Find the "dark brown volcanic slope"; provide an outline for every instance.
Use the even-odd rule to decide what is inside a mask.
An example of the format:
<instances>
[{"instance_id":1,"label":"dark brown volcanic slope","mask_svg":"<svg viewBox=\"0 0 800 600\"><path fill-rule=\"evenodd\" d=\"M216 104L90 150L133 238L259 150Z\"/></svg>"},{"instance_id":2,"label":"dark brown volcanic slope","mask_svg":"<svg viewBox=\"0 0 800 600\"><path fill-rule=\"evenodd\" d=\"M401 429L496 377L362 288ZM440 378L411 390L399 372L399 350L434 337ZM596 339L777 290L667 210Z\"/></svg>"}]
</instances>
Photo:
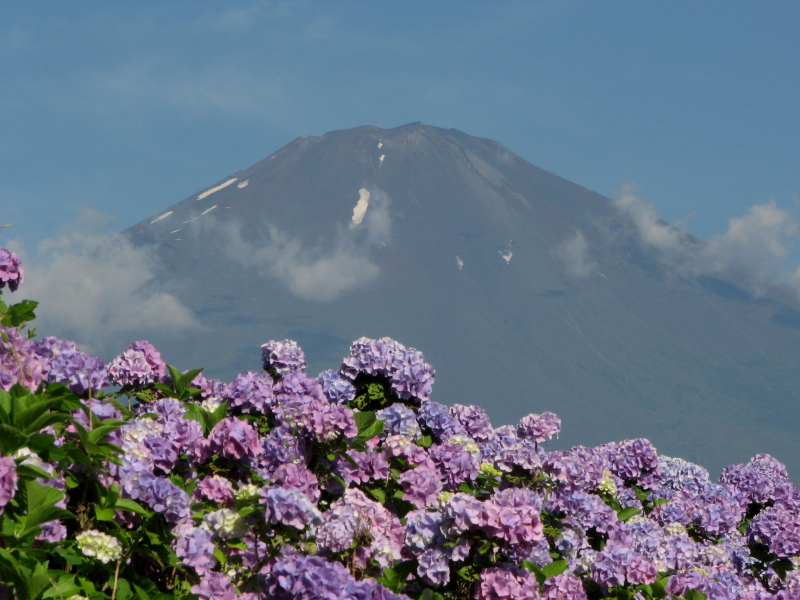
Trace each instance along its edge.
<instances>
[{"instance_id":1,"label":"dark brown volcanic slope","mask_svg":"<svg viewBox=\"0 0 800 600\"><path fill-rule=\"evenodd\" d=\"M271 339L295 338L308 353L311 373L337 366L353 338L389 336L421 350L438 371L433 398L443 403L475 403L487 408L495 424L512 423L529 412L555 411L565 423L559 446L586 445L633 437L649 437L662 453L700 462L716 472L727 463L745 461L756 452L770 452L785 462L795 478L800 470L800 311L790 294L755 298L729 280L680 276L666 268L638 241L635 231L606 198L529 164L496 142L417 123L389 130L364 127L295 140L262 162L220 181L236 180L214 192L195 195L127 230L135 243L154 243L167 268L165 278L175 294L201 318L207 329L180 339L155 340L170 360L183 368L205 365L208 374L230 379L240 370L259 368L259 345ZM589 268L583 277L571 276L555 250L579 230L585 238ZM369 191L369 203L359 225L352 221L361 190Z\"/></svg>"}]
</instances>

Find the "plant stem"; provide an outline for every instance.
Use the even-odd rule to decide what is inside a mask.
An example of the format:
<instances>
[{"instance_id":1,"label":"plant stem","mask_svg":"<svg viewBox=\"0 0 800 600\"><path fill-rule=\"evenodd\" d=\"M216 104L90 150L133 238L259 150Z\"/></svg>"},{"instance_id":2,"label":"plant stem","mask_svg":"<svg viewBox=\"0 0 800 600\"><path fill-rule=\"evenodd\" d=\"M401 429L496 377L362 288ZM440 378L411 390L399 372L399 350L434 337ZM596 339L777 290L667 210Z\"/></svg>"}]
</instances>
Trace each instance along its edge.
<instances>
[{"instance_id":1,"label":"plant stem","mask_svg":"<svg viewBox=\"0 0 800 600\"><path fill-rule=\"evenodd\" d=\"M112 600L115 600L119 575L119 571L121 566L122 559L121 559L117 561L117 564L115 572L114 583L112 594Z\"/></svg>"}]
</instances>

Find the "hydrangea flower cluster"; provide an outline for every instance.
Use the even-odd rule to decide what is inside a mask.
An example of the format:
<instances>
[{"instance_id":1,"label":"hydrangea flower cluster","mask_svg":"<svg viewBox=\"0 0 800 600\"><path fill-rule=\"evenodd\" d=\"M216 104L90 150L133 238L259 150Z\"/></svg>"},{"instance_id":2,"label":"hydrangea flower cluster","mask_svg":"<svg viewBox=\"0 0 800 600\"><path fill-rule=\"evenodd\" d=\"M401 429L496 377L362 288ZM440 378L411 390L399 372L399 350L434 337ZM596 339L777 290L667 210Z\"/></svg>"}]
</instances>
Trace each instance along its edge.
<instances>
[{"instance_id":1,"label":"hydrangea flower cluster","mask_svg":"<svg viewBox=\"0 0 800 600\"><path fill-rule=\"evenodd\" d=\"M24 270L18 255L3 248L0 248L0 290L7 285L12 292L17 290L19 285L23 282L24 276Z\"/></svg>"},{"instance_id":2,"label":"hydrangea flower cluster","mask_svg":"<svg viewBox=\"0 0 800 600\"><path fill-rule=\"evenodd\" d=\"M749 463L729 466L715 483L703 467L659 454L648 440L639 439L547 452L546 441L559 434L562 422L550 411L527 415L515 425L493 427L485 411L474 405L445 406L430 400L433 371L419 352L387 338L356 340L340 369L309 378L301 349L289 340L264 344L264 372L245 372L228 384L167 368L149 343L137 341L103 371L65 340L28 341L18 329L3 328L0 361L0 385L18 395L44 381L65 381L47 406L40 431L12 438L22 440L0 462L0 508L4 521L0 572L15 598L26 584L10 570L7 556L48 557L48 563L18 573L46 572L58 586L44 596L75 595L110 600L113 585L142 597L174 598L176 588L205 600L291 599L406 600L411 597L481 600L627 598L658 600L668 595L731 600L789 600L800 596L800 493L790 481L784 465L769 455L756 455ZM47 512L27 510L30 497L47 503ZM140 403L132 412L118 400L123 395ZM103 392L105 383L123 386L120 392ZM30 515L43 521L25 530ZM12 545L24 543L31 549L18 553Z\"/></svg>"}]
</instances>

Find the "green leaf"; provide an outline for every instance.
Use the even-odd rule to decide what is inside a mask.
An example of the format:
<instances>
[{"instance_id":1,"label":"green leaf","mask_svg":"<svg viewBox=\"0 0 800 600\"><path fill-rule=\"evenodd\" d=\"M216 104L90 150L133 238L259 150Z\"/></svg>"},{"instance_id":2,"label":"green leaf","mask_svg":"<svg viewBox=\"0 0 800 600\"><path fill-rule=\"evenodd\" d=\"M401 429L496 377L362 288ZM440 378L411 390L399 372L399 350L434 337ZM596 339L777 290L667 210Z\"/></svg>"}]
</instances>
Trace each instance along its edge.
<instances>
[{"instance_id":1,"label":"green leaf","mask_svg":"<svg viewBox=\"0 0 800 600\"><path fill-rule=\"evenodd\" d=\"M117 600L129 600L133 595L130 584L127 580L123 578L119 578L117 581L117 591L116 596ZM109 581L110 585L113 589L114 581L114 576L112 575Z\"/></svg>"},{"instance_id":2,"label":"green leaf","mask_svg":"<svg viewBox=\"0 0 800 600\"><path fill-rule=\"evenodd\" d=\"M634 516L640 514L641 510L635 507L629 507L618 511L617 516L620 521L626 521L630 519Z\"/></svg>"},{"instance_id":3,"label":"green leaf","mask_svg":"<svg viewBox=\"0 0 800 600\"><path fill-rule=\"evenodd\" d=\"M546 580L561 574L567 569L568 563L566 560L559 560L551 563L541 568Z\"/></svg>"},{"instance_id":4,"label":"green leaf","mask_svg":"<svg viewBox=\"0 0 800 600\"><path fill-rule=\"evenodd\" d=\"M50 479L50 475L42 469L32 464L21 464L16 467L17 475L23 479L38 479L36 478Z\"/></svg>"},{"instance_id":5,"label":"green leaf","mask_svg":"<svg viewBox=\"0 0 800 600\"><path fill-rule=\"evenodd\" d=\"M28 437L25 435L17 428L7 424L0 424L0 450L4 456L9 456L27 444Z\"/></svg>"},{"instance_id":6,"label":"green leaf","mask_svg":"<svg viewBox=\"0 0 800 600\"><path fill-rule=\"evenodd\" d=\"M652 598L656 600L660 600L666 597L666 593L665 588L669 580L668 576L658 579L650 585L652 592Z\"/></svg>"},{"instance_id":7,"label":"green leaf","mask_svg":"<svg viewBox=\"0 0 800 600\"><path fill-rule=\"evenodd\" d=\"M98 506L95 506L95 513L97 520L102 521L109 521L113 520L115 512L113 508L102 508Z\"/></svg>"},{"instance_id":8,"label":"green leaf","mask_svg":"<svg viewBox=\"0 0 800 600\"><path fill-rule=\"evenodd\" d=\"M82 587L78 585L75 580L75 576L56 570L49 570L48 575L52 583L50 588L47 589L42 596L43 599L54 597L65 598L78 594L82 591Z\"/></svg>"},{"instance_id":9,"label":"green leaf","mask_svg":"<svg viewBox=\"0 0 800 600\"><path fill-rule=\"evenodd\" d=\"M376 416L374 411L361 411L357 412L354 412L354 419L355 419L359 434L376 421Z\"/></svg>"},{"instance_id":10,"label":"green leaf","mask_svg":"<svg viewBox=\"0 0 800 600\"><path fill-rule=\"evenodd\" d=\"M63 497L64 493L52 487L42 485L34 480L27 480L25 484L27 510L27 516L22 518L16 537L21 539L34 532L38 532L40 525L58 519L75 518L71 512L54 506L56 502L60 501Z\"/></svg>"},{"instance_id":11,"label":"green leaf","mask_svg":"<svg viewBox=\"0 0 800 600\"><path fill-rule=\"evenodd\" d=\"M421 435L419 439L416 440L416 444L423 448L428 448L432 446L433 440L432 436L428 435Z\"/></svg>"},{"instance_id":12,"label":"green leaf","mask_svg":"<svg viewBox=\"0 0 800 600\"><path fill-rule=\"evenodd\" d=\"M24 323L34 320L35 316L34 310L38 306L38 302L30 300L22 300L20 303L10 306L0 322L7 327L18 327Z\"/></svg>"},{"instance_id":13,"label":"green leaf","mask_svg":"<svg viewBox=\"0 0 800 600\"><path fill-rule=\"evenodd\" d=\"M383 489L377 488L367 488L367 492L377 501L383 505L386 501L386 493Z\"/></svg>"},{"instance_id":14,"label":"green leaf","mask_svg":"<svg viewBox=\"0 0 800 600\"><path fill-rule=\"evenodd\" d=\"M467 482L463 482L459 487L459 491L465 493L470 494L474 494L474 490L472 486L468 483Z\"/></svg>"},{"instance_id":15,"label":"green leaf","mask_svg":"<svg viewBox=\"0 0 800 600\"><path fill-rule=\"evenodd\" d=\"M442 594L435 592L429 588L426 588L419 597L419 600L444 600L444 596Z\"/></svg>"},{"instance_id":16,"label":"green leaf","mask_svg":"<svg viewBox=\"0 0 800 600\"><path fill-rule=\"evenodd\" d=\"M521 566L527 570L535 575L539 585L543 584L547 576L544 574L543 569L534 563L529 561L523 560L521 562Z\"/></svg>"},{"instance_id":17,"label":"green leaf","mask_svg":"<svg viewBox=\"0 0 800 600\"><path fill-rule=\"evenodd\" d=\"M376 419L368 426L359 432L354 441L361 441L365 442L379 435L383 432L383 421Z\"/></svg>"},{"instance_id":18,"label":"green leaf","mask_svg":"<svg viewBox=\"0 0 800 600\"><path fill-rule=\"evenodd\" d=\"M694 589L690 589L686 591L685 596L686 600L706 600L708 595L698 590Z\"/></svg>"}]
</instances>

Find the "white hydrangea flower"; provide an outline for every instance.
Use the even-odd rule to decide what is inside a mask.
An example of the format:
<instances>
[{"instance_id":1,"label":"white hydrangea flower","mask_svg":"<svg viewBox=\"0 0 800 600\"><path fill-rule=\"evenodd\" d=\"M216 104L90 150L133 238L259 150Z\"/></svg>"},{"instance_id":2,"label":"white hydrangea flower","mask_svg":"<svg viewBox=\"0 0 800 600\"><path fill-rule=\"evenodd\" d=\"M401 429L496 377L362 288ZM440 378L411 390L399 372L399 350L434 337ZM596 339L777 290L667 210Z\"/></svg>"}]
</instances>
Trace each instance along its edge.
<instances>
[{"instance_id":1,"label":"white hydrangea flower","mask_svg":"<svg viewBox=\"0 0 800 600\"><path fill-rule=\"evenodd\" d=\"M688 535L686 527L680 523L676 522L672 522L664 526L664 530L667 535Z\"/></svg>"},{"instance_id":2,"label":"white hydrangea flower","mask_svg":"<svg viewBox=\"0 0 800 600\"><path fill-rule=\"evenodd\" d=\"M201 408L209 412L213 412L222 405L223 401L221 398L215 398L211 397L213 398L208 398L200 402L199 405Z\"/></svg>"},{"instance_id":3,"label":"white hydrangea flower","mask_svg":"<svg viewBox=\"0 0 800 600\"><path fill-rule=\"evenodd\" d=\"M225 539L242 537L247 531L247 526L244 518L235 511L227 508L224 508L208 514L204 516L201 527L208 530Z\"/></svg>"},{"instance_id":4,"label":"white hydrangea flower","mask_svg":"<svg viewBox=\"0 0 800 600\"><path fill-rule=\"evenodd\" d=\"M600 492L608 494L612 496L616 496L617 492L617 487L612 475L610 471L606 469L603 474L603 478L598 485L598 489Z\"/></svg>"},{"instance_id":5,"label":"white hydrangea flower","mask_svg":"<svg viewBox=\"0 0 800 600\"><path fill-rule=\"evenodd\" d=\"M84 555L96 558L104 563L119 560L122 555L123 549L118 540L111 536L95 530L88 530L76 536L77 545Z\"/></svg>"},{"instance_id":6,"label":"white hydrangea flower","mask_svg":"<svg viewBox=\"0 0 800 600\"><path fill-rule=\"evenodd\" d=\"M260 490L259 486L252 484L244 484L235 492L235 496L237 500L244 501L251 501L258 498Z\"/></svg>"}]
</instances>

